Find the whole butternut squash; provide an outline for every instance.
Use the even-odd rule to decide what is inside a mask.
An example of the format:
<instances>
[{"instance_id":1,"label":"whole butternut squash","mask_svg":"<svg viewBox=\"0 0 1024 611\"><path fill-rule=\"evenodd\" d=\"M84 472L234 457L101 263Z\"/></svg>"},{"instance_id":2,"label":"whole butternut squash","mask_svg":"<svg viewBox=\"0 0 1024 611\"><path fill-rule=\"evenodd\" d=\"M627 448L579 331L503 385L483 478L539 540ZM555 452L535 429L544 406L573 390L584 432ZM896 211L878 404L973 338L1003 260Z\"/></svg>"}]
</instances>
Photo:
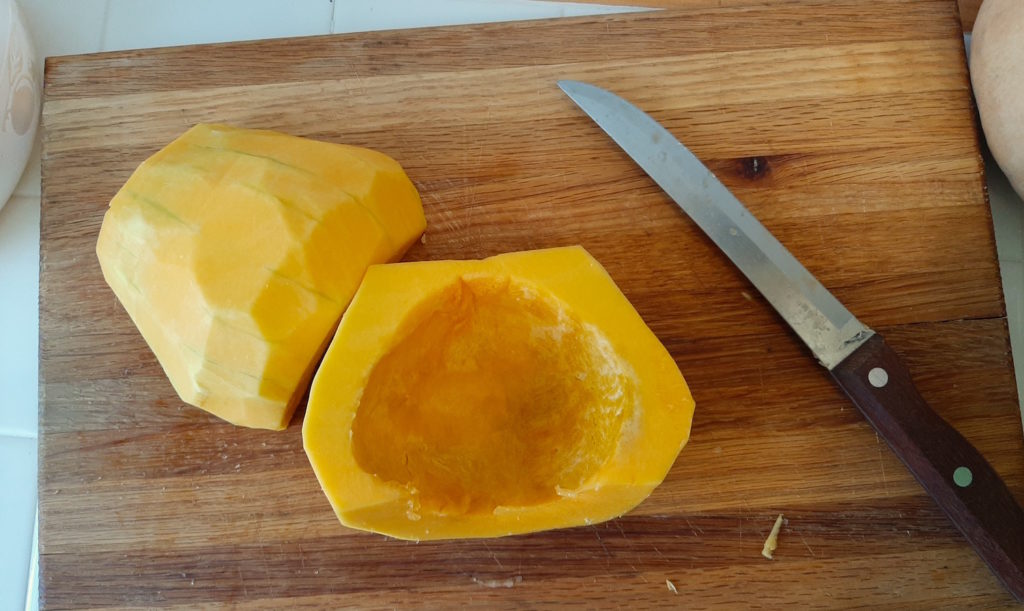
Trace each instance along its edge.
<instances>
[{"instance_id":1,"label":"whole butternut squash","mask_svg":"<svg viewBox=\"0 0 1024 611\"><path fill-rule=\"evenodd\" d=\"M338 321L369 265L398 259L423 230L425 221L419 195L397 162L372 150L311 140L273 132L204 124L195 126L141 164L110 202L98 238L97 253L104 277L154 353L181 399L238 425L272 429L285 428Z\"/></svg>"},{"instance_id":2,"label":"whole butternut squash","mask_svg":"<svg viewBox=\"0 0 1024 611\"><path fill-rule=\"evenodd\" d=\"M972 35L970 67L972 83L983 128L990 151L1018 194L1024 199L1024 0L985 0L980 8Z\"/></svg>"}]
</instances>

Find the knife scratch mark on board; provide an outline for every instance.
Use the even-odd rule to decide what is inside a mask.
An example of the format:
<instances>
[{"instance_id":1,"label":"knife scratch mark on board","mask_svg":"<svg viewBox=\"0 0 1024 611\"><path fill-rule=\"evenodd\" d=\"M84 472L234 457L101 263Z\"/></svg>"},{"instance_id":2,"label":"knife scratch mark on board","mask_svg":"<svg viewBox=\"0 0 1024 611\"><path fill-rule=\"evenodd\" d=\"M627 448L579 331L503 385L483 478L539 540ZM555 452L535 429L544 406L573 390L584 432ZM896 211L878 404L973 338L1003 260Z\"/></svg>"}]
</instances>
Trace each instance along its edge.
<instances>
[{"instance_id":1,"label":"knife scratch mark on board","mask_svg":"<svg viewBox=\"0 0 1024 611\"><path fill-rule=\"evenodd\" d=\"M505 568L500 560L495 553L494 553L486 542L483 542L484 547L490 554L492 558L503 571Z\"/></svg>"},{"instance_id":2,"label":"knife scratch mark on board","mask_svg":"<svg viewBox=\"0 0 1024 611\"><path fill-rule=\"evenodd\" d=\"M801 540L804 545L807 549L810 554L814 557L816 557L816 555L812 548L809 545L804 537L798 532L796 532L797 535Z\"/></svg>"},{"instance_id":3,"label":"knife scratch mark on board","mask_svg":"<svg viewBox=\"0 0 1024 611\"><path fill-rule=\"evenodd\" d=\"M438 193L437 194L433 188L428 188L426 184L420 181L414 181L416 188L422 196L424 194L428 197L440 207L444 207L444 202Z\"/></svg>"},{"instance_id":4,"label":"knife scratch mark on board","mask_svg":"<svg viewBox=\"0 0 1024 611\"><path fill-rule=\"evenodd\" d=\"M759 385L759 399L762 405L767 404L765 383L763 373L763 368L760 364L757 366L757 370Z\"/></svg>"},{"instance_id":5,"label":"knife scratch mark on board","mask_svg":"<svg viewBox=\"0 0 1024 611\"><path fill-rule=\"evenodd\" d=\"M355 83L358 90L360 96L366 96L367 92L362 75L360 74L358 70L354 70L353 74L355 78Z\"/></svg>"},{"instance_id":6,"label":"knife scratch mark on board","mask_svg":"<svg viewBox=\"0 0 1024 611\"><path fill-rule=\"evenodd\" d=\"M444 229L457 232L462 226L457 216L451 209L447 199L443 199L438 192L455 192L460 189L452 178L443 178L444 189L431 189L426 191L430 197L437 205L436 209L437 214L440 218L440 224Z\"/></svg>"},{"instance_id":7,"label":"knife scratch mark on board","mask_svg":"<svg viewBox=\"0 0 1024 611\"><path fill-rule=\"evenodd\" d=\"M592 526L593 531L598 542L604 552L606 559L606 564L610 562L611 554L601 537L599 531L596 526Z\"/></svg>"},{"instance_id":8,"label":"knife scratch mark on board","mask_svg":"<svg viewBox=\"0 0 1024 611\"><path fill-rule=\"evenodd\" d=\"M613 520L614 525L616 526L621 535L623 539L629 542L629 540L625 533L619 520L615 519L617 520Z\"/></svg>"},{"instance_id":9,"label":"knife scratch mark on board","mask_svg":"<svg viewBox=\"0 0 1024 611\"><path fill-rule=\"evenodd\" d=\"M701 277L700 273L695 270L697 269L691 268L690 271L690 275L693 279L697 286L699 291L703 292L708 290L708 286Z\"/></svg>"},{"instance_id":10,"label":"knife scratch mark on board","mask_svg":"<svg viewBox=\"0 0 1024 611\"><path fill-rule=\"evenodd\" d=\"M248 592L246 582L240 566L236 566L236 571L240 579L243 590L243 595L248 597Z\"/></svg>"},{"instance_id":11,"label":"knife scratch mark on board","mask_svg":"<svg viewBox=\"0 0 1024 611\"><path fill-rule=\"evenodd\" d=\"M882 453L881 440L876 432L876 444L878 452L878 457L883 486L883 490L887 498L891 496L887 483L887 479L884 464L884 458Z\"/></svg>"}]
</instances>

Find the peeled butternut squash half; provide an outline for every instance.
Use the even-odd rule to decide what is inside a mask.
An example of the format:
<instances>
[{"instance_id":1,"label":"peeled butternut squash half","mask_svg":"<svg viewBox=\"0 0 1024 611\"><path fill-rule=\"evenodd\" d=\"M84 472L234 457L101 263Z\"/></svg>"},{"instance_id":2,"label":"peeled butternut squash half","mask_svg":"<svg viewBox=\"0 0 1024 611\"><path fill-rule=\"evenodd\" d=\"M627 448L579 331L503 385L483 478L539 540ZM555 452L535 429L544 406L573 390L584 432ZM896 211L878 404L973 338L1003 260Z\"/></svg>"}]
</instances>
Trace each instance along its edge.
<instances>
[{"instance_id":1,"label":"peeled butternut squash half","mask_svg":"<svg viewBox=\"0 0 1024 611\"><path fill-rule=\"evenodd\" d=\"M192 128L141 164L109 203L96 248L103 275L163 367L177 393L185 401L238 425L271 429L285 428L341 315L370 264L397 260L426 227L418 192L397 162L379 152L264 131L203 124Z\"/></svg>"},{"instance_id":2,"label":"peeled butternut squash half","mask_svg":"<svg viewBox=\"0 0 1024 611\"><path fill-rule=\"evenodd\" d=\"M340 324L314 380L303 425L304 446L315 473L340 521L347 526L410 540L491 537L600 522L624 514L645 499L664 478L688 437L695 403L673 359L598 262L579 246L505 254L483 260L418 262L371 266Z\"/></svg>"}]
</instances>

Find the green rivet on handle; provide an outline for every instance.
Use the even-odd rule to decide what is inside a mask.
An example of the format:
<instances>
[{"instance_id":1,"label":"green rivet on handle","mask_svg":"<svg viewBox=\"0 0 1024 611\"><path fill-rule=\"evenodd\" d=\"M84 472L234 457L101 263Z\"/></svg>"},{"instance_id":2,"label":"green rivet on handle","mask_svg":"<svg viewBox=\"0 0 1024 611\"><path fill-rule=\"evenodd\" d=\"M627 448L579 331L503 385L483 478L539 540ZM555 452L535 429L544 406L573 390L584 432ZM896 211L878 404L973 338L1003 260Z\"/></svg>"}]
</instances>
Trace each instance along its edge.
<instances>
[{"instance_id":1,"label":"green rivet on handle","mask_svg":"<svg viewBox=\"0 0 1024 611\"><path fill-rule=\"evenodd\" d=\"M953 480L955 484L961 487L967 487L973 482L973 475L971 471L968 467L960 466L953 471Z\"/></svg>"}]
</instances>

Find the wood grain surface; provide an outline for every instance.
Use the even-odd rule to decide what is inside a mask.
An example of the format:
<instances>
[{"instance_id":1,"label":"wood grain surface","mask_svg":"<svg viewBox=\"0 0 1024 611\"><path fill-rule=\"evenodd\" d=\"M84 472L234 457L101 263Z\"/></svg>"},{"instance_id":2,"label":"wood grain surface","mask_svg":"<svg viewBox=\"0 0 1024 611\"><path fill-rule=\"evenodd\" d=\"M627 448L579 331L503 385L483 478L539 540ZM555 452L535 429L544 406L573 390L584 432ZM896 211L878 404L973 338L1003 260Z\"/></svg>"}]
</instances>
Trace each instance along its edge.
<instances>
[{"instance_id":1,"label":"wood grain surface","mask_svg":"<svg viewBox=\"0 0 1024 611\"><path fill-rule=\"evenodd\" d=\"M412 607L717 607L792 606L1009 607L1013 601L828 376L729 262L554 84L558 78L584 79L617 92L646 109L694 150L805 265L907 362L923 397L981 451L1019 499L1024 498L1024 452L999 275L955 4L944 0L801 0L775 5L752 1L666 12L201 46L49 59L45 85L41 269L40 592L44 608L111 607L371 608ZM426 237L406 259L471 258L513 250L580 243L600 260L678 361L698 401L692 436L663 485L631 514L605 524L501 539L413 544L344 529L334 517L301 450L301 411L286 432L235 428L181 402L99 272L93 249L106 203L140 161L198 121L218 121L373 147L397 158L422 192L428 221ZM761 557L762 544L779 512L786 516L773 562Z\"/></svg>"},{"instance_id":2,"label":"wood grain surface","mask_svg":"<svg viewBox=\"0 0 1024 611\"><path fill-rule=\"evenodd\" d=\"M979 10L983 0L957 0L963 29L966 33L973 31L973 27Z\"/></svg>"},{"instance_id":3,"label":"wood grain surface","mask_svg":"<svg viewBox=\"0 0 1024 611\"><path fill-rule=\"evenodd\" d=\"M570 2L580 2L637 7L672 9L688 9L733 6L742 6L752 4L752 0L564 0ZM955 1L958 7L961 24L964 32L971 32L979 9L983 0L946 0L951 3ZM791 4L798 5L803 4L802 0L759 0L759 4Z\"/></svg>"}]
</instances>

